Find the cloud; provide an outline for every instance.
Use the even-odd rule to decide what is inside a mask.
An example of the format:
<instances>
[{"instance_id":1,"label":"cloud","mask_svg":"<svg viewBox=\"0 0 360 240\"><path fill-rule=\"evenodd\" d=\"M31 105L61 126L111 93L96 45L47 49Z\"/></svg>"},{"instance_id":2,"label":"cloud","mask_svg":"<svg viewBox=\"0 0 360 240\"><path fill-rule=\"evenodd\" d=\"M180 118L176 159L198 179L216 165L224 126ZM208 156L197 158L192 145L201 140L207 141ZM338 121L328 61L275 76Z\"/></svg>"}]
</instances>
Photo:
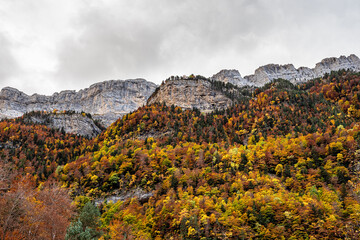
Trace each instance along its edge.
<instances>
[{"instance_id":1,"label":"cloud","mask_svg":"<svg viewBox=\"0 0 360 240\"><path fill-rule=\"evenodd\" d=\"M17 74L17 72L19 69L18 65L11 51L11 44L8 40L4 34L0 33L0 83L7 83L10 78Z\"/></svg>"},{"instance_id":2,"label":"cloud","mask_svg":"<svg viewBox=\"0 0 360 240\"><path fill-rule=\"evenodd\" d=\"M218 1L213 0L187 1L171 1L159 0L157 1L132 1L126 5L121 1L114 1L109 5L104 4L96 5L82 12L74 25L77 33L63 41L59 49L59 60L58 77L70 83L76 81L81 82L96 81L113 78L149 77L154 81L159 82L171 74L188 74L192 72L209 72L209 63L213 61L213 66L231 51L237 52L241 58L241 51L249 53L258 43L258 39L265 35L270 30L269 26L272 22L272 16L261 5L253 4L258 1ZM262 18L257 18L260 10Z\"/></svg>"},{"instance_id":3,"label":"cloud","mask_svg":"<svg viewBox=\"0 0 360 240\"><path fill-rule=\"evenodd\" d=\"M296 66L307 66L312 67L323 58L332 56L360 54L360 46L358 42L360 30L357 25L360 20L360 1L354 0L337 1L333 0L204 0L134 0L130 1L120 0L62 0L42 0L36 1L14 0L0 3L0 31L7 34L7 39L0 47L1 61L11 66L0 69L1 78L12 81L10 85L20 87L28 93L38 92L51 94L55 90L84 88L96 82L111 79L124 79L141 77L159 83L171 75L198 74L209 76L225 68L236 68L244 75L253 73L257 67L270 63L292 63Z\"/></svg>"}]
</instances>

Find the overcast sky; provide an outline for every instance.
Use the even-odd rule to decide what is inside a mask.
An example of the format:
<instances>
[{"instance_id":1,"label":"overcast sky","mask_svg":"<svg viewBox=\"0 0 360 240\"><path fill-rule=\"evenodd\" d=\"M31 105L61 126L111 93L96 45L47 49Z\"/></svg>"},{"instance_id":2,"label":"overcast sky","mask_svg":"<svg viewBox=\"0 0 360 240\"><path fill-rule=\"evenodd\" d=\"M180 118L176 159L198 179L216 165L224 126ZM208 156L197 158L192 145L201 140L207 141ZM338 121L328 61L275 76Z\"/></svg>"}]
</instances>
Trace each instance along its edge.
<instances>
[{"instance_id":1,"label":"overcast sky","mask_svg":"<svg viewBox=\"0 0 360 240\"><path fill-rule=\"evenodd\" d=\"M360 0L354 0L172 0L9 0L0 0L0 88L7 86L15 87L29 94L37 93L48 94L66 89L80 90L96 82L113 79L143 78L158 83L172 75L199 74L209 77L223 69L238 69L242 76L252 74L257 67L270 63L286 64L291 62L297 67L303 66L314 67L315 63L326 57L354 54L360 56Z\"/></svg>"}]
</instances>

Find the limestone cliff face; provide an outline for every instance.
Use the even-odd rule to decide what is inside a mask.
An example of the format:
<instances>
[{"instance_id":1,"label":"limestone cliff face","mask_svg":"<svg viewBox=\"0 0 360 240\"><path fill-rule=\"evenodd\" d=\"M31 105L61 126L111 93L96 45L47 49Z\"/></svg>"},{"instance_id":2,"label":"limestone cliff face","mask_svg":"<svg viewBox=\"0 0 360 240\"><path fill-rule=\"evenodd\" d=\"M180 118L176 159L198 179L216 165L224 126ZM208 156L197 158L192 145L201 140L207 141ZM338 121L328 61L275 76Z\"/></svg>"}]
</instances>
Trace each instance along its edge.
<instances>
[{"instance_id":1,"label":"limestone cliff face","mask_svg":"<svg viewBox=\"0 0 360 240\"><path fill-rule=\"evenodd\" d=\"M352 54L349 57L341 56L338 58L333 57L324 59L319 63L317 63L314 69L314 72L317 77L322 76L326 73L342 69L349 69L355 71L360 71L360 60L356 55Z\"/></svg>"},{"instance_id":2,"label":"limestone cliff face","mask_svg":"<svg viewBox=\"0 0 360 240\"><path fill-rule=\"evenodd\" d=\"M229 107L234 102L220 91L214 89L211 82L209 80L199 79L181 79L179 80L168 80L160 86L148 100L147 103L149 105L155 103L164 103L169 106L172 105L180 106L184 109L189 109L196 108L202 111L211 111L215 109L223 109Z\"/></svg>"},{"instance_id":3,"label":"limestone cliff face","mask_svg":"<svg viewBox=\"0 0 360 240\"><path fill-rule=\"evenodd\" d=\"M71 110L77 112L84 112L92 114L94 118L100 120L105 126L109 126L113 122L125 114L136 109L145 104L149 96L153 93L157 86L153 83L142 79L134 79L130 80L116 80L106 81L94 84L87 88L77 92L68 90L48 96L34 94L30 96L16 89L8 87L4 88L0 91L0 118L11 118L18 117L27 112L36 111L46 111L50 112L55 109L60 110Z\"/></svg>"},{"instance_id":4,"label":"limestone cliff face","mask_svg":"<svg viewBox=\"0 0 360 240\"><path fill-rule=\"evenodd\" d=\"M247 79L242 78L238 70L232 69L233 70L228 70L224 69L219 72L211 77L211 80L216 81L218 81L226 83L230 83L238 87L247 86L251 85L251 81L250 83Z\"/></svg>"},{"instance_id":5,"label":"limestone cliff face","mask_svg":"<svg viewBox=\"0 0 360 240\"><path fill-rule=\"evenodd\" d=\"M45 125L51 128L59 129L63 129L67 133L72 133L84 136L89 138L93 138L102 132L99 125L89 116L85 114L75 113L68 114L66 113L41 113L37 112L37 113L32 112L23 116L24 121L26 122Z\"/></svg>"},{"instance_id":6,"label":"limestone cliff face","mask_svg":"<svg viewBox=\"0 0 360 240\"><path fill-rule=\"evenodd\" d=\"M333 57L331 58L324 58L321 62L316 64L315 68L311 69L306 67L301 67L296 69L292 64L282 65L274 64L270 64L262 66L255 70L255 74L243 77L246 79L252 84L256 86L262 86L270 81L275 79L280 78L288 80L293 83L305 82L306 81L314 78L321 77L326 73L330 73L332 71L336 71L342 69L348 69L356 71L360 71L360 59L355 55L353 54L347 57L341 56L338 58Z\"/></svg>"}]
</instances>

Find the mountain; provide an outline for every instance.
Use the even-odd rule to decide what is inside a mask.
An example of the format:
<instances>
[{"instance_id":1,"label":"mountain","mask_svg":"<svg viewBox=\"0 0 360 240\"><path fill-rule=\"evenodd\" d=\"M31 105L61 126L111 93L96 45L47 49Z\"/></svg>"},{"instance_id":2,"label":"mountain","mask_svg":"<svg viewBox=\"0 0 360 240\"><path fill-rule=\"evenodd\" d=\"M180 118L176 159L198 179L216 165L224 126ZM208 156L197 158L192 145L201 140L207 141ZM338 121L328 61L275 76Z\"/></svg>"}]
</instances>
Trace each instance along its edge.
<instances>
[{"instance_id":1,"label":"mountain","mask_svg":"<svg viewBox=\"0 0 360 240\"><path fill-rule=\"evenodd\" d=\"M68 90L48 96L34 94L30 96L14 88L8 87L3 88L0 92L0 118L12 118L19 117L27 112L36 111L45 111L52 112L53 110L83 112L92 114L94 118L100 120L104 126L108 126L120 117L129 112L135 110L146 103L146 101L156 88L156 84L142 79L131 79L129 80L113 80L101 82L92 85L88 88L83 89L77 92Z\"/></svg>"},{"instance_id":2,"label":"mountain","mask_svg":"<svg viewBox=\"0 0 360 240\"><path fill-rule=\"evenodd\" d=\"M93 120L90 114L70 112L69 110L65 112L56 112L52 113L36 112L25 113L22 117L25 123L41 124L51 128L62 130L67 133L72 133L87 137L92 138L100 134L104 128L98 122Z\"/></svg>"},{"instance_id":3,"label":"mountain","mask_svg":"<svg viewBox=\"0 0 360 240\"><path fill-rule=\"evenodd\" d=\"M348 71L337 71L318 79L311 80L296 86L287 80L277 79L253 91L252 97L226 109L204 114L197 110L155 104L144 106L118 120L88 145L82 155L72 161L57 168L56 175L64 188L70 189L73 194L75 204L81 205L86 200L100 200L102 228L109 239L123 237L143 239L281 239L359 239L360 180L359 147L360 137L360 74ZM134 196L133 192L138 192L148 197ZM162 86L171 85L173 81L167 81ZM159 133L145 138L150 133ZM125 194L133 195L126 199ZM108 202L103 199L114 200Z\"/></svg>"},{"instance_id":4,"label":"mountain","mask_svg":"<svg viewBox=\"0 0 360 240\"><path fill-rule=\"evenodd\" d=\"M218 81L226 83L230 83L234 85L239 87L244 86L249 86L253 84L246 79L242 78L238 70L232 69L233 70L229 70L223 69L225 70L222 70L218 73L213 75L211 78L211 80L216 81Z\"/></svg>"},{"instance_id":5,"label":"mountain","mask_svg":"<svg viewBox=\"0 0 360 240\"><path fill-rule=\"evenodd\" d=\"M320 62L316 64L315 68L310 69L306 67L301 67L297 69L291 64L282 65L274 64L270 64L260 67L255 70L255 74L243 77L250 82L257 86L262 86L268 82L272 80L280 78L288 80L293 83L304 82L315 78L322 77L325 73L329 73L332 71L336 71L342 69L348 70L360 71L360 59L355 55L353 54L347 57L341 55L339 58L333 57L324 59Z\"/></svg>"},{"instance_id":6,"label":"mountain","mask_svg":"<svg viewBox=\"0 0 360 240\"><path fill-rule=\"evenodd\" d=\"M324 59L312 69L305 67L296 68L291 64L284 65L270 64L258 68L253 75L242 77L238 70L223 70L208 79L204 78L189 78L185 79L175 78L168 79L165 83L160 86L156 94L153 94L157 85L143 79L115 80L99 82L77 92L68 90L62 91L49 96L34 94L30 96L14 88L8 87L3 88L0 92L0 118L12 118L19 117L27 112L36 111L44 111L51 112L56 109L60 111L70 111L90 113L94 119L99 120L104 126L108 126L122 116L130 112L147 103L164 102L169 105L173 104L182 107L186 109L197 108L204 111L210 111L216 109L223 109L234 103L234 95L239 95L239 91L235 87L252 86L261 86L275 79L282 78L294 83L304 82L314 78L320 77L327 73L341 69L348 69L356 71L360 71L360 59L353 54L347 57L343 56ZM223 83L222 86L215 82Z\"/></svg>"},{"instance_id":7,"label":"mountain","mask_svg":"<svg viewBox=\"0 0 360 240\"><path fill-rule=\"evenodd\" d=\"M359 239L360 180L360 74L349 71L339 70L296 86L287 80L276 79L259 88L252 89L251 94L241 99L234 95L235 86L197 76L165 81L155 92L151 98L163 93L161 86L168 87L168 93L180 90L170 84L181 84L180 91L195 94L194 85L232 100L234 104L224 109L203 113L198 110L158 104L145 105L119 119L99 135L92 139L51 129L43 125L26 120L29 115L44 114L45 124L48 113L31 113L19 118L0 121L0 232L5 238L28 239L50 239L54 231L51 226L57 226L57 239L64 239L64 234L73 232L85 235L90 230L81 226L89 219L96 223L94 230L102 231L104 239L225 239ZM90 203L96 203L92 211L87 210ZM54 118L63 114L56 112Z\"/></svg>"},{"instance_id":8,"label":"mountain","mask_svg":"<svg viewBox=\"0 0 360 240\"><path fill-rule=\"evenodd\" d=\"M168 79L156 89L156 90L150 97L147 102L147 106L156 103L164 103L169 106L174 105L178 106L184 109L191 109L196 108L202 111L210 111L216 109L223 109L228 107L233 104L233 100L223 92L221 91L221 87L216 89L214 84L209 80L203 77L185 77L187 78L176 79L172 80Z\"/></svg>"},{"instance_id":9,"label":"mountain","mask_svg":"<svg viewBox=\"0 0 360 240\"><path fill-rule=\"evenodd\" d=\"M332 71L337 71L341 69L357 71L360 71L360 59L356 55L352 54L349 56L340 56L339 58L333 57L324 59L320 62L316 64L314 68L303 67L295 68L293 64L287 64L283 65L275 64L269 64L262 66L255 70L255 72L253 75L249 75L242 78L240 74L237 70L222 70L211 78L214 80L221 81L226 83L228 82L238 86L242 86L247 85L251 86L253 85L258 87L262 86L271 81L279 78L283 79L288 80L292 83L298 83L305 82L309 80L323 76L323 75Z\"/></svg>"}]
</instances>

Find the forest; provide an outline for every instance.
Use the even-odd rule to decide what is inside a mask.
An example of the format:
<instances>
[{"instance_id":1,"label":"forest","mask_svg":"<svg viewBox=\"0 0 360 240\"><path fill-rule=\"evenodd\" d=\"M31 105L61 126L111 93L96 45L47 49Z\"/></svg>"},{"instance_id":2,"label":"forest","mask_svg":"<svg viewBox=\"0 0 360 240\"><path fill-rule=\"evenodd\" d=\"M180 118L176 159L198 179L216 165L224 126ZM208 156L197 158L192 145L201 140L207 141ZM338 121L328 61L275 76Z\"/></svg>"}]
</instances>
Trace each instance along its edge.
<instances>
[{"instance_id":1,"label":"forest","mask_svg":"<svg viewBox=\"0 0 360 240\"><path fill-rule=\"evenodd\" d=\"M26 122L21 118L0 121L0 239L223 239L360 239L360 74L349 71L340 70L295 86L287 80L279 79L271 82L260 88L240 88L230 92L222 83L214 86L237 98L237 103L227 109L218 110L205 114L196 109L184 110L179 107L156 104L142 107L118 120L94 139L90 139Z\"/></svg>"}]
</instances>

